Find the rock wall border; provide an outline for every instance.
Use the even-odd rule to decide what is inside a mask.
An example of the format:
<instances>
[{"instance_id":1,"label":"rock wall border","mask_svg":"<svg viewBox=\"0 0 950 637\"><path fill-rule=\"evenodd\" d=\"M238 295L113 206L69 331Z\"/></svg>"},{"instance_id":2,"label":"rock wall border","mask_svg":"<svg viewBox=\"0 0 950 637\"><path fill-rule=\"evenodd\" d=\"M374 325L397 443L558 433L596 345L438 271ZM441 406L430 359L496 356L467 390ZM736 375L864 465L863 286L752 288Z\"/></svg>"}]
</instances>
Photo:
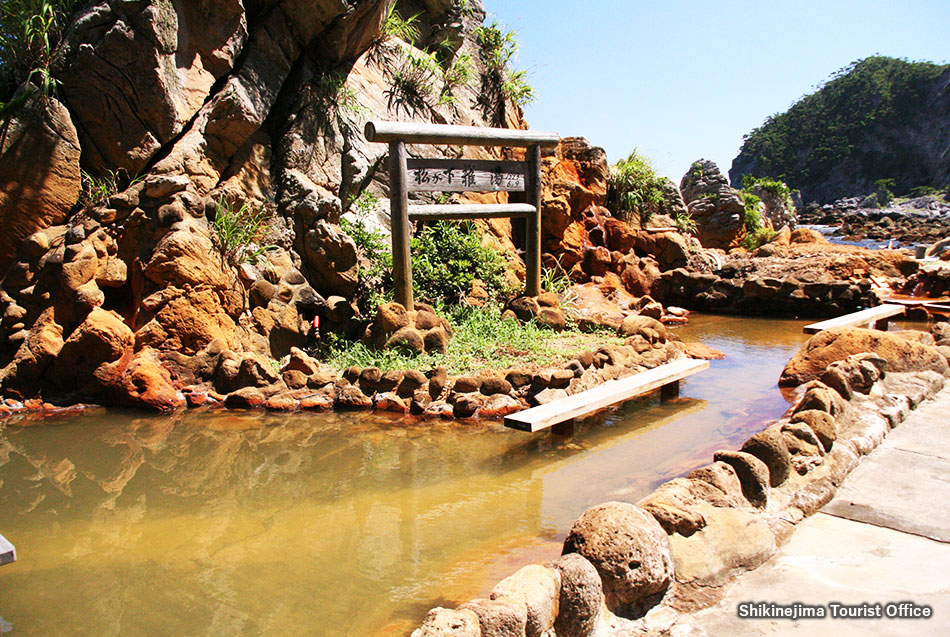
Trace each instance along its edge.
<instances>
[{"instance_id":1,"label":"rock wall border","mask_svg":"<svg viewBox=\"0 0 950 637\"><path fill-rule=\"evenodd\" d=\"M568 534L561 557L545 564L528 565L496 584L488 599L475 599L455 609L433 608L412 637L469 636L585 637L619 629L652 634L671 629L680 612L691 612L717 603L730 580L768 560L793 532L795 525L831 500L848 473L921 403L941 391L950 373L946 369L887 373L887 361L873 353L859 353L830 365L820 378L802 385L800 399L785 415L748 439L738 451L716 451L713 462L665 483L637 503L609 502L590 508L579 517ZM937 345L950 344L950 335L937 326ZM949 361L945 347L938 348Z\"/></svg>"}]
</instances>

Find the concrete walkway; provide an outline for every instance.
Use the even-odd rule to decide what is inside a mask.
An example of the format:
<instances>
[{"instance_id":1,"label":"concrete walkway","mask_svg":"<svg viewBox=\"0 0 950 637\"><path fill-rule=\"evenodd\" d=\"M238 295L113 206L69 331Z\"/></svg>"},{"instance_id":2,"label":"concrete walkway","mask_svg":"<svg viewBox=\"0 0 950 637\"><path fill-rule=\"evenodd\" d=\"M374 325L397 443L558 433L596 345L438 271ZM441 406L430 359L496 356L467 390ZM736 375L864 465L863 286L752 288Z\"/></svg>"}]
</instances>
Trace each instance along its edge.
<instances>
[{"instance_id":1,"label":"concrete walkway","mask_svg":"<svg viewBox=\"0 0 950 637\"><path fill-rule=\"evenodd\" d=\"M673 635L858 635L950 635L950 388L914 410L847 478L834 499L819 512L799 524L789 541L766 563L735 581L719 604L699 612L673 629ZM825 619L739 618L740 609L759 607L761 602L771 605L807 604L825 609ZM865 605L864 613L884 615L880 618L831 618L832 604ZM933 609L930 619L889 619L885 613L901 611L900 602L911 602L921 614L925 605ZM753 601L754 607L741 605Z\"/></svg>"}]
</instances>

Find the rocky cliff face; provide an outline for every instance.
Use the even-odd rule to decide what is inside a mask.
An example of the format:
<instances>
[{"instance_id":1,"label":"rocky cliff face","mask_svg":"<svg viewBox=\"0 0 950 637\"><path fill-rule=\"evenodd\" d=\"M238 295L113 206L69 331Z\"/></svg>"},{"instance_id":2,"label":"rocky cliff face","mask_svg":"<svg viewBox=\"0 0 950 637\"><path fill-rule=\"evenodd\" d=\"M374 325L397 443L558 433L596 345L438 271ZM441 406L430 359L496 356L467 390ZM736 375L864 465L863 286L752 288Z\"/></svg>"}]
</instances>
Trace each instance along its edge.
<instances>
[{"instance_id":1,"label":"rocky cliff face","mask_svg":"<svg viewBox=\"0 0 950 637\"><path fill-rule=\"evenodd\" d=\"M817 92L802 99L784 113L770 118L760 127L748 135L729 172L730 182L739 187L744 175L782 179L792 188L800 190L804 200L828 203L843 197L868 195L875 190L874 182L881 179L891 180L891 188L902 195L917 186L943 187L950 184L950 163L947 159L947 149L950 145L950 66L911 62L883 57L870 57L843 70Z\"/></svg>"},{"instance_id":2,"label":"rocky cliff face","mask_svg":"<svg viewBox=\"0 0 950 637\"><path fill-rule=\"evenodd\" d=\"M693 163L681 182L680 189L688 210L696 224L698 237L703 247L727 249L735 246L744 234L744 203L739 193L730 187L728 181L713 161L701 159Z\"/></svg>"},{"instance_id":3,"label":"rocky cliff face","mask_svg":"<svg viewBox=\"0 0 950 637\"><path fill-rule=\"evenodd\" d=\"M492 91L473 33L485 16L480 1L429 0L399 3L404 16L419 14L417 46L382 33L389 1L214 0L198 3L156 1L92 2L74 17L55 58L54 71L63 85L58 99L34 98L10 123L0 146L0 212L6 231L0 245L2 319L0 333L2 391L8 395L74 396L166 408L182 404L175 387L196 379L230 386L238 374L251 385L277 381L264 359L281 356L308 341L316 315L339 319L356 283L357 249L338 224L341 213L363 191L386 195L385 146L365 142L361 124L368 118L524 128L519 107ZM237 252L223 250L213 224L245 205L266 217L267 236ZM444 69L460 57L470 61L472 82L451 84ZM77 206L81 167L106 187ZM410 152L457 156L459 148L410 148ZM240 259L266 243L271 246L261 259ZM407 83L405 77L421 67L423 73ZM439 50L439 61L421 51Z\"/></svg>"}]
</instances>

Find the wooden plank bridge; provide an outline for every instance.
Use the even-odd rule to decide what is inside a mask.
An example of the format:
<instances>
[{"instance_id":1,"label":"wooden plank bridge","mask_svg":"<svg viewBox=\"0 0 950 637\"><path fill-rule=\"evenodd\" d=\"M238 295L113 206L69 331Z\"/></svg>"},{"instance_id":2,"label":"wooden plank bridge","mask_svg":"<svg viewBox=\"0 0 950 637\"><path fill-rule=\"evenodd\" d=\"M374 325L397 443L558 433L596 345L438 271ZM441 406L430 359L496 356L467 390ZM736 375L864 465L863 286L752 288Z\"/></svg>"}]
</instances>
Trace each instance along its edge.
<instances>
[{"instance_id":1,"label":"wooden plank bridge","mask_svg":"<svg viewBox=\"0 0 950 637\"><path fill-rule=\"evenodd\" d=\"M814 334L824 330L839 327L861 326L873 323L875 329L887 331L890 317L905 314L905 306L894 304L884 304L839 317L804 326L803 331L807 334Z\"/></svg>"},{"instance_id":2,"label":"wooden plank bridge","mask_svg":"<svg viewBox=\"0 0 950 637\"><path fill-rule=\"evenodd\" d=\"M606 382L599 386L552 402L507 416L504 421L505 426L527 432L534 432L570 421L660 388L661 399L675 398L679 391L679 381L688 376L709 368L709 360L680 359L631 376Z\"/></svg>"}]
</instances>

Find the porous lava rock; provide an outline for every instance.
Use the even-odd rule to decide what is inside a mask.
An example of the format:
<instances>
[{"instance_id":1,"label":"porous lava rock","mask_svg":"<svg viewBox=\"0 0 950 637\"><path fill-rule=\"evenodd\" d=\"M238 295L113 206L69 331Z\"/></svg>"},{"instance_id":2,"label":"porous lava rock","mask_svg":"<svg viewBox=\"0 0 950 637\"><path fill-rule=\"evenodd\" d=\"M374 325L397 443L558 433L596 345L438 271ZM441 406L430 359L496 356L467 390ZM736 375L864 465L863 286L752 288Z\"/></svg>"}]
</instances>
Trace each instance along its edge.
<instances>
[{"instance_id":1,"label":"porous lava rock","mask_svg":"<svg viewBox=\"0 0 950 637\"><path fill-rule=\"evenodd\" d=\"M593 564L601 577L608 607L616 613L638 615L671 585L673 574L673 566L668 536L655 519L647 512L629 503L608 502L589 509L574 523L564 543L562 554L579 553Z\"/></svg>"},{"instance_id":2,"label":"porous lava rock","mask_svg":"<svg viewBox=\"0 0 950 637\"><path fill-rule=\"evenodd\" d=\"M832 363L844 360L855 354L872 353L887 362L887 372L934 371L945 376L950 375L950 369L946 360L935 347L926 345L895 332L844 327L824 330L809 339L789 361L783 370L779 382L780 386L795 386L819 378Z\"/></svg>"}]
</instances>

